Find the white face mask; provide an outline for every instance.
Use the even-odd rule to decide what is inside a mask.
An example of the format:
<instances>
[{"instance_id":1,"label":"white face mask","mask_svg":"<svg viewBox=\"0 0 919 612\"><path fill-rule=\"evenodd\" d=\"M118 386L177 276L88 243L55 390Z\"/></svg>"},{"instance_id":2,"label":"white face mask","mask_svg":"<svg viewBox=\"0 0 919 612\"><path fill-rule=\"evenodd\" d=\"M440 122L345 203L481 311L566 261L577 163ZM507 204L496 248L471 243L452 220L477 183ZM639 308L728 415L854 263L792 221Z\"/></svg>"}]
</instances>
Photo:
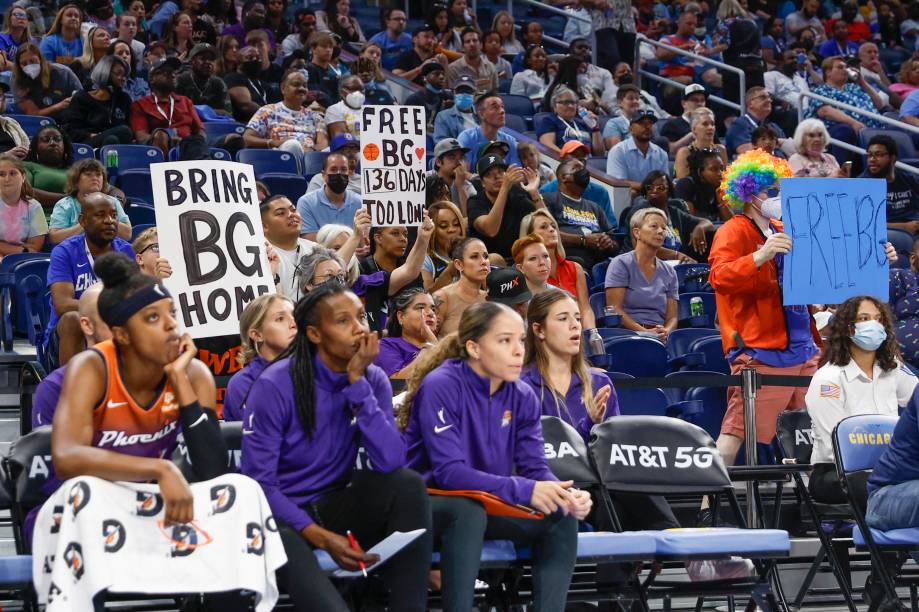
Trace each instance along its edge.
<instances>
[{"instance_id":1,"label":"white face mask","mask_svg":"<svg viewBox=\"0 0 919 612\"><path fill-rule=\"evenodd\" d=\"M780 196L775 196L760 201L759 210L760 214L769 219L780 220L782 216L781 201Z\"/></svg>"},{"instance_id":2,"label":"white face mask","mask_svg":"<svg viewBox=\"0 0 919 612\"><path fill-rule=\"evenodd\" d=\"M36 79L40 75L41 69L41 64L30 64L22 67L23 72L31 79Z\"/></svg>"},{"instance_id":3,"label":"white face mask","mask_svg":"<svg viewBox=\"0 0 919 612\"><path fill-rule=\"evenodd\" d=\"M359 91L355 91L350 93L345 96L345 103L349 106L356 109L362 107L365 100L365 94Z\"/></svg>"}]
</instances>

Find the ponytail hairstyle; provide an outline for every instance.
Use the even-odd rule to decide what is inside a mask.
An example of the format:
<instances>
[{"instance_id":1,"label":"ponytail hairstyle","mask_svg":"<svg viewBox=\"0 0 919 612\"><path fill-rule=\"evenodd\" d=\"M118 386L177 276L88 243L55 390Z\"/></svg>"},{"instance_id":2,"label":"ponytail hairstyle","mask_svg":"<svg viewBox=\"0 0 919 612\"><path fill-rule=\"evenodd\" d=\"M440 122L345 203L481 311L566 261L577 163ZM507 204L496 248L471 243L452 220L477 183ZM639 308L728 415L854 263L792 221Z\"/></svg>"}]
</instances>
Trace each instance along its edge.
<instances>
[{"instance_id":1,"label":"ponytail hairstyle","mask_svg":"<svg viewBox=\"0 0 919 612\"><path fill-rule=\"evenodd\" d=\"M505 312L516 313L508 306L495 302L480 302L466 308L462 315L457 332L446 335L433 347L419 354L414 363L411 374L408 380L406 397L396 414L397 425L404 431L410 421L412 403L423 380L432 371L448 359L468 359L469 355L466 351L466 343L471 340L477 341L488 332L499 315Z\"/></svg>"},{"instance_id":2,"label":"ponytail hairstyle","mask_svg":"<svg viewBox=\"0 0 919 612\"><path fill-rule=\"evenodd\" d=\"M319 325L319 304L328 299L351 291L337 283L324 283L302 297L296 305L294 315L297 328L297 333L293 342L278 358L292 357L289 368L294 390L296 408L302 427L308 438L312 440L316 425L316 405L313 365L313 357L315 353L315 347L306 335L307 327Z\"/></svg>"},{"instance_id":3,"label":"ponytail hairstyle","mask_svg":"<svg viewBox=\"0 0 919 612\"><path fill-rule=\"evenodd\" d=\"M257 329L261 327L270 308L277 299L293 303L291 299L286 296L275 293L270 293L258 297L246 306L240 318L240 350L237 356L237 360L240 365L244 366L254 359L259 353L258 348L255 341L249 337L249 332L253 329Z\"/></svg>"},{"instance_id":4,"label":"ponytail hairstyle","mask_svg":"<svg viewBox=\"0 0 919 612\"><path fill-rule=\"evenodd\" d=\"M401 323L399 323L397 313L404 312L410 307L416 296L429 293L422 288L418 287L411 287L400 291L397 295L391 298L389 305L389 316L386 328L388 338L400 338L403 334L403 329Z\"/></svg>"},{"instance_id":5,"label":"ponytail hairstyle","mask_svg":"<svg viewBox=\"0 0 919 612\"><path fill-rule=\"evenodd\" d=\"M552 288L546 291L534 295L529 304L527 312L527 331L525 345L525 355L524 362L525 366L535 364L546 386L548 386L556 401L556 405L565 407L569 422L574 422L565 402L565 394L558 391L552 385L548 370L549 361L544 340L540 340L536 335L534 327L538 325L544 329L550 308L556 303L566 298L575 299L567 292L556 288ZM570 369L572 373L577 374L582 384L582 390L581 399L585 406L589 406L593 400L593 391L590 370L585 354L584 343L582 340L579 353L571 357Z\"/></svg>"},{"instance_id":6,"label":"ponytail hairstyle","mask_svg":"<svg viewBox=\"0 0 919 612\"><path fill-rule=\"evenodd\" d=\"M105 323L111 327L119 324L112 319L126 299L147 288L159 284L159 279L142 273L137 263L122 253L113 252L105 254L96 259L93 268L94 274L104 283L98 299L98 309L100 317Z\"/></svg>"}]
</instances>

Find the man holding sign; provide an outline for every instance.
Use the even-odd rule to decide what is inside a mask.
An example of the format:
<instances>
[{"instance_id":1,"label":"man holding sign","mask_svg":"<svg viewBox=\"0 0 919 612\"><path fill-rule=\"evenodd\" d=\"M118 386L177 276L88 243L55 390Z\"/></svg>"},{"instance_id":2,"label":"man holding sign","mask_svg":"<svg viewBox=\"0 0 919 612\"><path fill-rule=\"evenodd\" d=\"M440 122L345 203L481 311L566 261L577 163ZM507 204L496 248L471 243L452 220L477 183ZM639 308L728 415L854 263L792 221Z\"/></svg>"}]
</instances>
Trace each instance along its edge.
<instances>
[{"instance_id":1,"label":"man holding sign","mask_svg":"<svg viewBox=\"0 0 919 612\"><path fill-rule=\"evenodd\" d=\"M721 187L725 201L736 213L715 235L709 259L711 265L710 282L715 290L723 345L734 376L751 367L761 374L788 375L812 375L817 369L820 340L807 305L799 301L783 300L783 273L794 274L788 261L790 253L795 253L792 236L785 233L782 221L786 194L778 198L777 190L780 180L783 188L808 179L781 180L793 176L788 163L759 150L752 150L738 157L726 171ZM756 433L758 442L769 443L775 435L777 416L784 410L803 408L805 390L788 387L764 386L756 396ZM743 399L740 388L733 387L728 390L728 404L717 446L726 464L732 465L745 436ZM843 186L851 180L828 179L822 182ZM794 244L803 246L805 236L794 235ZM897 257L892 247L887 245L887 257ZM702 522L707 523L709 518L703 514Z\"/></svg>"}]
</instances>

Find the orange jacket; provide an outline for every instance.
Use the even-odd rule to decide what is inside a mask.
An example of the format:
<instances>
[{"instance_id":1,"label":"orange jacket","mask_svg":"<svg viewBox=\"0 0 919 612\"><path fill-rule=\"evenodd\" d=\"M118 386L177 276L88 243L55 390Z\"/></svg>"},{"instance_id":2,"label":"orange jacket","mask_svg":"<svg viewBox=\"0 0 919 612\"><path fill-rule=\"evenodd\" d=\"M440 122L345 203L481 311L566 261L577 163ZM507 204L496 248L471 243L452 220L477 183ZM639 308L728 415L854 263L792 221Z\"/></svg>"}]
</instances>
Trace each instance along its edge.
<instances>
[{"instance_id":1,"label":"orange jacket","mask_svg":"<svg viewBox=\"0 0 919 612\"><path fill-rule=\"evenodd\" d=\"M782 300L782 289L778 282L778 270L774 260L768 261L757 269L753 260L753 253L764 244L766 237L751 219L743 215L737 215L730 219L715 233L709 257L710 271L709 281L715 291L720 330L725 354L734 348L743 346L764 349L785 349L788 345L788 332ZM782 222L772 221L774 231L783 232ZM812 321L811 329L817 343L821 345L816 328Z\"/></svg>"}]
</instances>

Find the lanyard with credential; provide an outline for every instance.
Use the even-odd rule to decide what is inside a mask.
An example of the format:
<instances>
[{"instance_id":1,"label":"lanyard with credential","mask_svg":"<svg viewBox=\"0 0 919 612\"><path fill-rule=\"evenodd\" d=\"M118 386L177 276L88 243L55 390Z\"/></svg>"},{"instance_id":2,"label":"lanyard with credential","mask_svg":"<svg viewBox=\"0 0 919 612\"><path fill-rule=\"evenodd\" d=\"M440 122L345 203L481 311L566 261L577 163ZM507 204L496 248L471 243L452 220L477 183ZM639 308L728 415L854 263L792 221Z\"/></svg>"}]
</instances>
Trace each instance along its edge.
<instances>
[{"instance_id":1,"label":"lanyard with credential","mask_svg":"<svg viewBox=\"0 0 919 612\"><path fill-rule=\"evenodd\" d=\"M94 267L94 258L90 251L88 243L84 237L84 244L85 252L89 265L91 273L95 278Z\"/></svg>"},{"instance_id":2,"label":"lanyard with credential","mask_svg":"<svg viewBox=\"0 0 919 612\"><path fill-rule=\"evenodd\" d=\"M565 120L558 115L559 120L563 122L567 129L566 133L569 132L573 133L577 141L582 141L582 136L583 132L579 129L575 127L570 124Z\"/></svg>"},{"instance_id":3,"label":"lanyard with credential","mask_svg":"<svg viewBox=\"0 0 919 612\"><path fill-rule=\"evenodd\" d=\"M155 105L157 111L167 122L167 127L171 127L174 111L174 98L170 93L169 98L169 113L168 118L159 105L159 100L154 93L153 97Z\"/></svg>"}]
</instances>

